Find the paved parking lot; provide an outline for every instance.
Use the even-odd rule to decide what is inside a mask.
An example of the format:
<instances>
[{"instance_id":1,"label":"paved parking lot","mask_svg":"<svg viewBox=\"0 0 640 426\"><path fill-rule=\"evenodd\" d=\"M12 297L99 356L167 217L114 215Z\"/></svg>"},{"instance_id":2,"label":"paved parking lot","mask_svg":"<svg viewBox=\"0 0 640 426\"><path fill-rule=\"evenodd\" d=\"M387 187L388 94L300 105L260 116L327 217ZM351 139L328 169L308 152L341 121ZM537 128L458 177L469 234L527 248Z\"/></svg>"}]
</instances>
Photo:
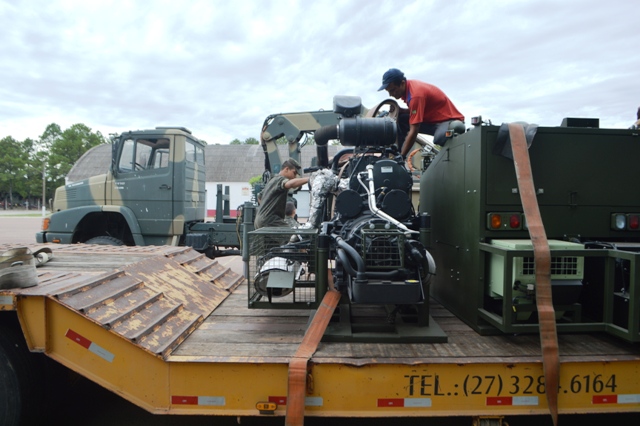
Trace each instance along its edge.
<instances>
[{"instance_id":1,"label":"paved parking lot","mask_svg":"<svg viewBox=\"0 0 640 426\"><path fill-rule=\"evenodd\" d=\"M35 213L30 213L29 216L19 216L20 212L10 211L0 211L0 244L10 243L27 244L36 244L35 233L41 230L42 216Z\"/></svg>"}]
</instances>

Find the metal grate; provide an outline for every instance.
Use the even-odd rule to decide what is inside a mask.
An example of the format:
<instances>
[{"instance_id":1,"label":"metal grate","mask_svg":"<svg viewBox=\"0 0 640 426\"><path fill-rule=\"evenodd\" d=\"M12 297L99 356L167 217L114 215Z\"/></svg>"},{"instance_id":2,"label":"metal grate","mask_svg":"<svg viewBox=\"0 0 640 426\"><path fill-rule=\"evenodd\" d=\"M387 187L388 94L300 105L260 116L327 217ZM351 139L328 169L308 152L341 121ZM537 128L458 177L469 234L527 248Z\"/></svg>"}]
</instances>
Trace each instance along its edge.
<instances>
[{"instance_id":1,"label":"metal grate","mask_svg":"<svg viewBox=\"0 0 640 426\"><path fill-rule=\"evenodd\" d=\"M564 257L552 257L550 267L551 275L574 276L582 276L582 271L581 262L582 258L571 256ZM524 257L522 264L522 275L535 275L535 263L533 257Z\"/></svg>"},{"instance_id":2,"label":"metal grate","mask_svg":"<svg viewBox=\"0 0 640 426\"><path fill-rule=\"evenodd\" d=\"M405 235L396 230L388 230L372 229L374 230L361 229L362 238L359 249L367 268L374 269L379 269L404 268L404 251Z\"/></svg>"},{"instance_id":3,"label":"metal grate","mask_svg":"<svg viewBox=\"0 0 640 426\"><path fill-rule=\"evenodd\" d=\"M269 228L262 228L249 233L249 246L250 256L248 264L248 293L249 307L259 308L272 307L286 307L295 308L308 307L316 302L315 276L316 264L315 256L317 240L317 229Z\"/></svg>"}]
</instances>

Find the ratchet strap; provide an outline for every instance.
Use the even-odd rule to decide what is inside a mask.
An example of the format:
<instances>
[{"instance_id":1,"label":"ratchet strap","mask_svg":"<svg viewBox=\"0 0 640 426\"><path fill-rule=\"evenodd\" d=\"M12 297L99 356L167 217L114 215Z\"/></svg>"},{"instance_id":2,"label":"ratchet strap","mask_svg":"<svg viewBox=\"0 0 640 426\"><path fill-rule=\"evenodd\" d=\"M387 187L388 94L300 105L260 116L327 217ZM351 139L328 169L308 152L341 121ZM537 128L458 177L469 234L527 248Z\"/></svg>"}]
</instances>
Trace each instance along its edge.
<instances>
[{"instance_id":1,"label":"ratchet strap","mask_svg":"<svg viewBox=\"0 0 640 426\"><path fill-rule=\"evenodd\" d=\"M560 364L555 315L552 299L550 272L550 265L551 259L549 246L544 227L542 222L534 186L528 149L522 124L509 123L508 127L518 186L522 204L530 235L533 245L536 281L535 290L540 334L547 401L554 426L558 423L558 406L559 370Z\"/></svg>"},{"instance_id":2,"label":"ratchet strap","mask_svg":"<svg viewBox=\"0 0 640 426\"><path fill-rule=\"evenodd\" d=\"M301 343L293 357L289 362L288 385L288 391L285 424L287 426L302 426L304 422L305 401L307 389L308 368L307 370L308 361L315 352L326 329L337 305L341 297L341 293L332 289L332 284L325 295L310 324L306 331ZM332 276L329 271L329 281L331 281Z\"/></svg>"}]
</instances>

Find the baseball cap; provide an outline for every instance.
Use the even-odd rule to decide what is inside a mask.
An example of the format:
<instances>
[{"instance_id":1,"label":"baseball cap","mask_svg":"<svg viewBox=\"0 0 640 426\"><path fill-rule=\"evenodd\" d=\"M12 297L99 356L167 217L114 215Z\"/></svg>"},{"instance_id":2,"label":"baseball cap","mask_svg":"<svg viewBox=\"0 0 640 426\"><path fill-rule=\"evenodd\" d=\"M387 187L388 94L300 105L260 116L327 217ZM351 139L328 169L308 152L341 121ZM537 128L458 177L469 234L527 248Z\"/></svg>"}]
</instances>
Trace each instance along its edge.
<instances>
[{"instance_id":1,"label":"baseball cap","mask_svg":"<svg viewBox=\"0 0 640 426\"><path fill-rule=\"evenodd\" d=\"M294 167L296 170L298 175L301 175L301 166L295 159L291 158L290 158L283 163L283 167Z\"/></svg>"},{"instance_id":2,"label":"baseball cap","mask_svg":"<svg viewBox=\"0 0 640 426\"><path fill-rule=\"evenodd\" d=\"M382 84L378 90L379 91L386 89L389 84L395 81L401 80L404 76L404 73L398 69L394 68L391 68L383 74L382 80Z\"/></svg>"}]
</instances>

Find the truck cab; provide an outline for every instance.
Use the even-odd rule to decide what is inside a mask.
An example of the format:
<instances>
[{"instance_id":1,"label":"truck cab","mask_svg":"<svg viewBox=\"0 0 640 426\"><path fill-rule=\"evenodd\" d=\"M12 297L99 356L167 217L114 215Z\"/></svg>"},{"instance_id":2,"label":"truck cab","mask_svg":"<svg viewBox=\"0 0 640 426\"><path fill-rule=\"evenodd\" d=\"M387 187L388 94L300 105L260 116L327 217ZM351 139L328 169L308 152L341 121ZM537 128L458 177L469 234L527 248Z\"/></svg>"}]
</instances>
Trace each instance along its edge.
<instances>
[{"instance_id":1,"label":"truck cab","mask_svg":"<svg viewBox=\"0 0 640 426\"><path fill-rule=\"evenodd\" d=\"M192 223L203 221L205 214L205 171L204 142L194 137L188 129L180 127L157 127L150 130L139 130L125 132L112 138L112 159L109 171L105 174L91 177L82 181L70 183L56 190L52 214L44 220L42 232L35 234L38 243L52 242L65 244L78 243L93 243L117 245L179 245L185 233L185 226Z\"/></svg>"}]
</instances>

